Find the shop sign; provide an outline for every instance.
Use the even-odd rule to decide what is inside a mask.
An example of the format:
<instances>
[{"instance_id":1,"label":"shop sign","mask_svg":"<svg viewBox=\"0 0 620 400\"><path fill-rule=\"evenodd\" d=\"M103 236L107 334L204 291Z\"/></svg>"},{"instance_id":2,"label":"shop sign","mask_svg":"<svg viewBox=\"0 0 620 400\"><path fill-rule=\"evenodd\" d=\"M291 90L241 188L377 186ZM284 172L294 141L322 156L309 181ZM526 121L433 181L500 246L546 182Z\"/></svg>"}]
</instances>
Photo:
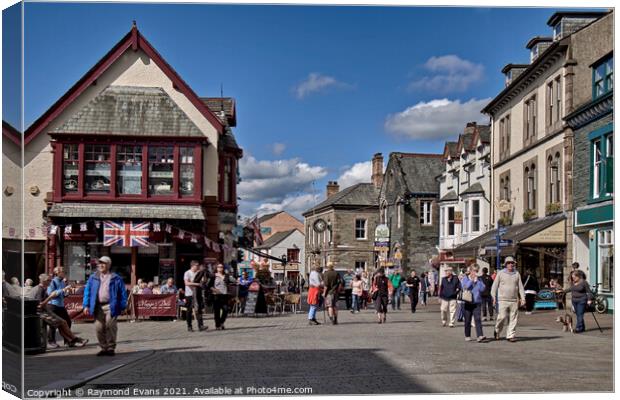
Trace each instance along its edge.
<instances>
[{"instance_id":1,"label":"shop sign","mask_svg":"<svg viewBox=\"0 0 620 400\"><path fill-rule=\"evenodd\" d=\"M376 227L375 232L375 243L380 242L384 242L389 243L390 237L390 232L389 227L385 224L381 224Z\"/></svg>"},{"instance_id":2,"label":"shop sign","mask_svg":"<svg viewBox=\"0 0 620 400\"><path fill-rule=\"evenodd\" d=\"M551 226L521 241L520 243L525 244L566 244L565 235L565 222L566 221L562 220Z\"/></svg>"},{"instance_id":3,"label":"shop sign","mask_svg":"<svg viewBox=\"0 0 620 400\"><path fill-rule=\"evenodd\" d=\"M457 224L462 224L463 222L463 212L459 211L455 211L454 214L454 223Z\"/></svg>"},{"instance_id":4,"label":"shop sign","mask_svg":"<svg viewBox=\"0 0 620 400\"><path fill-rule=\"evenodd\" d=\"M133 296L134 315L138 318L143 317L150 317L154 316L161 317L176 317L176 294L151 294L153 295L145 294L137 294Z\"/></svg>"}]
</instances>

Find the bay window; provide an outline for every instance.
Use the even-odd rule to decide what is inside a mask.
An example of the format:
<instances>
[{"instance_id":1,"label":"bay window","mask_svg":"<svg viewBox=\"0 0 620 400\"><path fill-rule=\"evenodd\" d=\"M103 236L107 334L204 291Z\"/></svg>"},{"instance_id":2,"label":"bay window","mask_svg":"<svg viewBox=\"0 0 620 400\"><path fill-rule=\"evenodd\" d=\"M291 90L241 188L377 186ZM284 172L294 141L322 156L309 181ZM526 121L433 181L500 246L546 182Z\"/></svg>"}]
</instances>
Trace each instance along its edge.
<instances>
[{"instance_id":1,"label":"bay window","mask_svg":"<svg viewBox=\"0 0 620 400\"><path fill-rule=\"evenodd\" d=\"M85 193L102 194L110 193L111 176L110 145L102 145L86 144L84 153L85 165Z\"/></svg>"},{"instance_id":2,"label":"bay window","mask_svg":"<svg viewBox=\"0 0 620 400\"><path fill-rule=\"evenodd\" d=\"M151 144L122 140L117 143L97 143L93 139L93 143L58 143L59 150L55 159L57 171L54 180L56 201L60 201L64 195L73 200L85 198L93 200L136 199L159 198L163 201L171 198L190 201L199 201L202 173L201 168L202 144L198 142L171 143L161 142Z\"/></svg>"}]
</instances>

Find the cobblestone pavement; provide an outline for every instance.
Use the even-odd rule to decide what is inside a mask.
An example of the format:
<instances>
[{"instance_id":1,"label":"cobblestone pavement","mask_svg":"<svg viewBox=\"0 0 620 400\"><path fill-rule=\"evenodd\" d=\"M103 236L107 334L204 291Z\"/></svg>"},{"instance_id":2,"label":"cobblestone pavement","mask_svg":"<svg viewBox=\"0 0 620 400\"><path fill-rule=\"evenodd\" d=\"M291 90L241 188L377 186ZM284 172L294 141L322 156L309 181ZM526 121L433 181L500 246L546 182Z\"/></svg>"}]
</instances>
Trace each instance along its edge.
<instances>
[{"instance_id":1,"label":"cobblestone pavement","mask_svg":"<svg viewBox=\"0 0 620 400\"><path fill-rule=\"evenodd\" d=\"M86 396L98 394L97 390L124 390L123 394L196 395L214 394L218 390L243 388L243 394L260 394L246 389L279 387L294 388L308 387L315 394L484 392L613 391L613 319L611 315L596 316L604 331L599 332L590 314L586 318L587 333L579 335L564 333L555 321L556 311L541 311L532 315L519 314L518 343L510 343L504 340L485 343L465 342L462 322L454 328L442 327L439 318L438 305L433 304L413 314L405 310L409 305L405 304L402 311L389 312L387 325L378 325L371 309L355 315L341 311L338 325L308 326L305 314L255 318L228 318L225 331L215 331L212 319L207 320L209 331L188 333L183 321L149 321L119 324L118 357L95 358L96 346L89 344L85 349L52 351L36 356L26 356L26 387L51 388L78 386ZM93 324L75 324L75 331L95 343ZM484 322L485 335L492 337L492 322Z\"/></svg>"}]
</instances>

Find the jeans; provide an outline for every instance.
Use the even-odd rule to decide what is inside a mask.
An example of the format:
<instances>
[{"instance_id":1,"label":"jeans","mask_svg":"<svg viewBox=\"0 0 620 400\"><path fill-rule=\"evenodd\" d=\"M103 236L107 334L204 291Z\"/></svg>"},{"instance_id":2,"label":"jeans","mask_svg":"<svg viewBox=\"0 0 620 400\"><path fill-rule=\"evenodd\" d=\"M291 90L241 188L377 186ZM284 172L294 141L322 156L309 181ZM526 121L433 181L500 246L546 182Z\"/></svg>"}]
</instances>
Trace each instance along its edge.
<instances>
[{"instance_id":1,"label":"jeans","mask_svg":"<svg viewBox=\"0 0 620 400\"><path fill-rule=\"evenodd\" d=\"M409 297L411 302L411 309L412 313L415 313L418 302L418 293L416 290L410 289L409 293Z\"/></svg>"},{"instance_id":2,"label":"jeans","mask_svg":"<svg viewBox=\"0 0 620 400\"><path fill-rule=\"evenodd\" d=\"M199 328L203 327L203 308L202 301L200 301L198 296L194 295L193 297L186 297L186 309L187 307L186 318L187 326L192 327L193 314L195 314L197 322Z\"/></svg>"},{"instance_id":3,"label":"jeans","mask_svg":"<svg viewBox=\"0 0 620 400\"><path fill-rule=\"evenodd\" d=\"M464 325L465 337L471 337L471 323L473 318L475 322L476 333L477 337L483 336L483 332L481 318L481 304L471 303L463 303L464 311Z\"/></svg>"},{"instance_id":4,"label":"jeans","mask_svg":"<svg viewBox=\"0 0 620 400\"><path fill-rule=\"evenodd\" d=\"M311 320L316 320L316 316L318 305L310 305L309 308L308 319Z\"/></svg>"},{"instance_id":5,"label":"jeans","mask_svg":"<svg viewBox=\"0 0 620 400\"><path fill-rule=\"evenodd\" d=\"M526 310L527 312L531 312L534 308L534 306L536 298L536 294L532 294L528 293L525 296L526 306Z\"/></svg>"},{"instance_id":6,"label":"jeans","mask_svg":"<svg viewBox=\"0 0 620 400\"><path fill-rule=\"evenodd\" d=\"M422 291L420 292L421 296L421 303L422 305L426 305L427 301L427 293L426 291Z\"/></svg>"},{"instance_id":7,"label":"jeans","mask_svg":"<svg viewBox=\"0 0 620 400\"><path fill-rule=\"evenodd\" d=\"M487 316L487 311L488 309L488 314L490 318L493 318L494 312L493 301L492 296L482 296L482 302L481 306L482 310L482 316L486 318Z\"/></svg>"},{"instance_id":8,"label":"jeans","mask_svg":"<svg viewBox=\"0 0 620 400\"><path fill-rule=\"evenodd\" d=\"M352 289L345 289L344 293L345 295L346 308L347 310L351 309L352 305Z\"/></svg>"},{"instance_id":9,"label":"jeans","mask_svg":"<svg viewBox=\"0 0 620 400\"><path fill-rule=\"evenodd\" d=\"M214 296L214 301L213 308L215 324L216 328L222 326L225 322L227 317L228 311L228 295L218 294Z\"/></svg>"},{"instance_id":10,"label":"jeans","mask_svg":"<svg viewBox=\"0 0 620 400\"><path fill-rule=\"evenodd\" d=\"M572 302L574 310L575 310L577 322L576 323L575 332L579 333L585 331L584 315L586 310L587 300L583 300L583 301L576 302L574 301Z\"/></svg>"},{"instance_id":11,"label":"jeans","mask_svg":"<svg viewBox=\"0 0 620 400\"><path fill-rule=\"evenodd\" d=\"M400 287L399 289L395 289L392 294L391 303L393 311L394 310L397 308L400 309L401 300L400 295Z\"/></svg>"},{"instance_id":12,"label":"jeans","mask_svg":"<svg viewBox=\"0 0 620 400\"><path fill-rule=\"evenodd\" d=\"M360 295L353 294L352 297L352 310L355 311L360 311L360 307L361 303Z\"/></svg>"}]
</instances>

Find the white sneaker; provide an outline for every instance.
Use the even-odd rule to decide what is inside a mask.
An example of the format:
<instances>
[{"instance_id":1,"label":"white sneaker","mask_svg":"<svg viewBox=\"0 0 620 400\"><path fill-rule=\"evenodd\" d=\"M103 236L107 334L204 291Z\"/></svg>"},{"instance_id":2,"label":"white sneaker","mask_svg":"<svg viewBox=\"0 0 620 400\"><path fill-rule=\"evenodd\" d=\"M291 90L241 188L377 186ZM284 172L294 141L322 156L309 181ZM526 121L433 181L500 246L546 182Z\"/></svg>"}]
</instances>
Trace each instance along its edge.
<instances>
[{"instance_id":1,"label":"white sneaker","mask_svg":"<svg viewBox=\"0 0 620 400\"><path fill-rule=\"evenodd\" d=\"M447 323L446 322L442 322L442 326L445 327L447 326Z\"/></svg>"},{"instance_id":2,"label":"white sneaker","mask_svg":"<svg viewBox=\"0 0 620 400\"><path fill-rule=\"evenodd\" d=\"M453 324L449 324L449 327L453 328L456 326Z\"/></svg>"},{"instance_id":3,"label":"white sneaker","mask_svg":"<svg viewBox=\"0 0 620 400\"><path fill-rule=\"evenodd\" d=\"M469 342L473 340L472 339L471 337L465 337L465 341Z\"/></svg>"},{"instance_id":4,"label":"white sneaker","mask_svg":"<svg viewBox=\"0 0 620 400\"><path fill-rule=\"evenodd\" d=\"M530 315L533 313L529 311L527 311L526 310L525 315Z\"/></svg>"}]
</instances>

